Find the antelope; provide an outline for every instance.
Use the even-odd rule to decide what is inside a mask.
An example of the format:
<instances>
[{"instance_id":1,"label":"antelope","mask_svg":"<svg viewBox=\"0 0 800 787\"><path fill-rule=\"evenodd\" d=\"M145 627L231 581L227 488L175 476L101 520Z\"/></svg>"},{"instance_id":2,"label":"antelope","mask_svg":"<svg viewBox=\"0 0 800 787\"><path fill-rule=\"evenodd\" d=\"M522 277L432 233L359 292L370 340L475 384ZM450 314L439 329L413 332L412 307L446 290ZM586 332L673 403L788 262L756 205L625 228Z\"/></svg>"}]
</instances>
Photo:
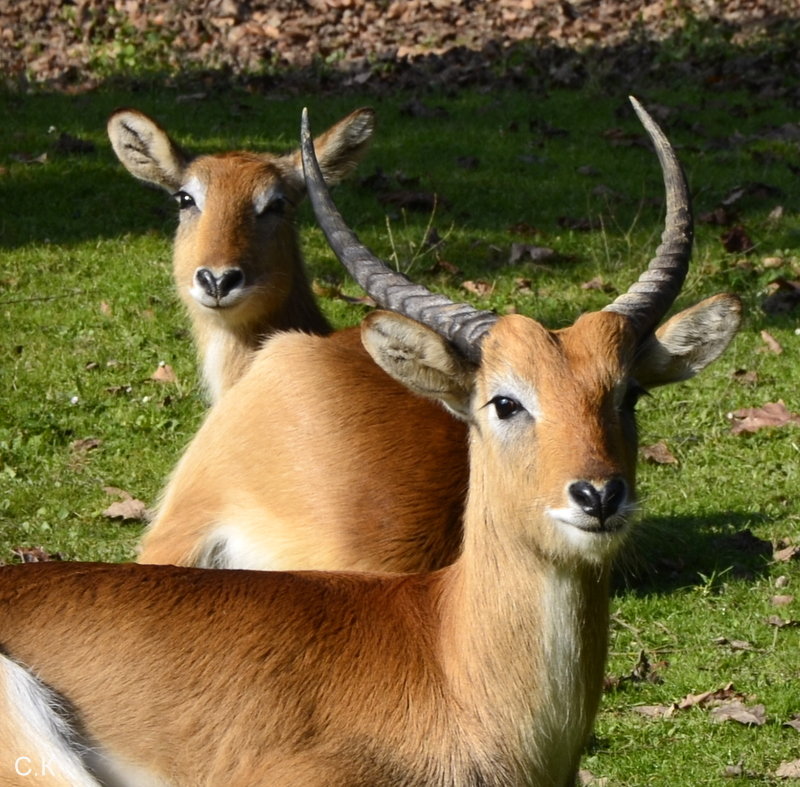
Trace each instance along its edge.
<instances>
[{"instance_id":1,"label":"antelope","mask_svg":"<svg viewBox=\"0 0 800 787\"><path fill-rule=\"evenodd\" d=\"M362 345L356 328L321 337L289 332L273 337L255 356L250 367L209 413L174 469L139 547L137 562L270 570L312 569L317 570L428 571L448 565L457 557L461 544L461 521L468 480L466 424L453 416L454 402L423 400L376 365ZM715 358L727 344L733 307L728 297L703 302L643 336L637 380L646 388L692 376ZM337 441L320 438L335 432Z\"/></svg>"},{"instance_id":2,"label":"antelope","mask_svg":"<svg viewBox=\"0 0 800 787\"><path fill-rule=\"evenodd\" d=\"M294 225L295 210L305 191L299 152L281 155L237 151L193 157L182 149L156 121L141 112L126 108L113 112L106 127L112 147L121 163L134 177L167 190L179 205L179 223L174 241L173 276L179 294L188 311L201 364L203 384L212 403L240 377L263 342L278 331L295 330L324 335L333 330L317 304L307 278ZM320 163L328 183L337 184L354 169L368 147L374 128L374 112L362 107L338 122L316 140L320 153Z\"/></svg>"},{"instance_id":3,"label":"antelope","mask_svg":"<svg viewBox=\"0 0 800 787\"><path fill-rule=\"evenodd\" d=\"M634 287L601 311L583 315L567 329L551 331L527 316L494 314L450 301L402 278L360 244L334 208L315 160L305 115L301 142L313 208L334 250L383 308L362 321L362 339L376 363L418 394L444 402L468 423L470 473L461 551L454 563L435 572L400 574L357 572L268 572L167 566L46 563L0 568L0 781L28 784L17 770L49 757L45 784L389 786L570 786L598 707L606 652L610 563L630 527L635 497L636 436L634 406L642 378L667 384L707 359L736 332L740 305L734 296L721 295L674 327L685 339L683 360L665 356L647 337L679 292L688 264L693 231L686 184L671 145L647 113L634 105L655 145L667 186L667 228L656 256Z\"/></svg>"}]
</instances>

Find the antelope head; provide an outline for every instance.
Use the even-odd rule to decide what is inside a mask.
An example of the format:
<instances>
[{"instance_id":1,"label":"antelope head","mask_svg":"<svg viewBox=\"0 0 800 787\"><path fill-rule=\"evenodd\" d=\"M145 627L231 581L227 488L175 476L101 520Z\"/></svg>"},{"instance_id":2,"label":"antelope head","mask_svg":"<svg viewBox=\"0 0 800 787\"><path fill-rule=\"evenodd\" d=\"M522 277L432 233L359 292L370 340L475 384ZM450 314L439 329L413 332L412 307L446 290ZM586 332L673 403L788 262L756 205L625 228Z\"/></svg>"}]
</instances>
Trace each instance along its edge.
<instances>
[{"instance_id":1,"label":"antelope head","mask_svg":"<svg viewBox=\"0 0 800 787\"><path fill-rule=\"evenodd\" d=\"M179 222L174 242L173 273L179 294L191 316L199 352L203 356L206 383L215 400L242 372L252 353L270 333L280 330L299 330L326 335L331 329L315 302L306 276L294 224L296 207L304 198L305 188L299 151L281 155L238 151L191 157L151 118L132 108L114 111L108 122L108 135L118 158L134 177L167 190L179 205ZM323 176L329 184L337 184L354 168L367 148L374 128L374 112L370 109L359 109L337 123L317 139Z\"/></svg>"},{"instance_id":2,"label":"antelope head","mask_svg":"<svg viewBox=\"0 0 800 787\"><path fill-rule=\"evenodd\" d=\"M656 330L681 289L689 264L693 235L689 190L680 165L665 135L634 98L633 106L654 144L666 186L666 227L656 254L636 283L601 311L585 314L567 329L551 331L533 319L519 315L501 316L451 301L405 279L366 249L346 226L329 197L315 163L306 114L301 134L306 176L311 203L332 249L361 286L386 310L368 315L362 326L362 340L377 364L415 393L438 400L470 424L471 483L468 510L482 509L476 496L487 495L486 515L518 523L516 539L557 560L580 558L603 563L620 544L635 505L636 428L634 410L637 398L648 388L688 378L718 357L738 330L741 306L737 296L719 294L677 315Z\"/></svg>"}]
</instances>

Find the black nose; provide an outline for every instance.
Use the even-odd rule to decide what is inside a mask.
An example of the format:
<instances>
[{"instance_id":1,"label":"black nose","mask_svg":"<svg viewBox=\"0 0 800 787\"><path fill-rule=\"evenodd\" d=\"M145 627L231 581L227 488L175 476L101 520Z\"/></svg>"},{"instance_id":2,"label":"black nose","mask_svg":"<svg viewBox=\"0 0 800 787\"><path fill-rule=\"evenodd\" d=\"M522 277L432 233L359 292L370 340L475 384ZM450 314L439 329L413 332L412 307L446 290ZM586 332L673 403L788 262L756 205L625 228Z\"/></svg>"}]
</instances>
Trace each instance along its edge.
<instances>
[{"instance_id":1,"label":"black nose","mask_svg":"<svg viewBox=\"0 0 800 787\"><path fill-rule=\"evenodd\" d=\"M575 481L568 488L568 493L572 500L588 515L598 519L603 522L617 513L627 497L627 485L623 479L612 479L598 489L588 481Z\"/></svg>"},{"instance_id":2,"label":"black nose","mask_svg":"<svg viewBox=\"0 0 800 787\"><path fill-rule=\"evenodd\" d=\"M222 298L238 287L242 286L244 282L244 274L240 268L230 268L223 273L218 282L219 297Z\"/></svg>"},{"instance_id":3,"label":"black nose","mask_svg":"<svg viewBox=\"0 0 800 787\"><path fill-rule=\"evenodd\" d=\"M231 268L226 270L222 275L218 277L208 268L198 268L195 273L195 278L197 282L207 295L216 299L220 299L228 295L231 291L240 286L244 283L244 274L240 268Z\"/></svg>"}]
</instances>

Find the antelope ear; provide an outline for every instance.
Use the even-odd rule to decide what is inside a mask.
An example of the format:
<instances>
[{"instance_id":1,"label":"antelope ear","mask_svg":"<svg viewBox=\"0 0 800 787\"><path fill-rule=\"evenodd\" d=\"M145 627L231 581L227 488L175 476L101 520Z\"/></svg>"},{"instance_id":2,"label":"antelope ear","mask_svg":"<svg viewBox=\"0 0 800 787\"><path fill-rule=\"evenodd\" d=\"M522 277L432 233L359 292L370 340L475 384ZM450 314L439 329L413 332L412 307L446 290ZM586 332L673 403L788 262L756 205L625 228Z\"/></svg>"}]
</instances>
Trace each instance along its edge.
<instances>
[{"instance_id":1,"label":"antelope ear","mask_svg":"<svg viewBox=\"0 0 800 787\"><path fill-rule=\"evenodd\" d=\"M327 185L333 186L339 183L353 171L365 154L370 144L375 126L375 114L372 108L361 108L351 113L314 139L314 147L320 167ZM305 189L305 184L300 150L298 150L289 155L294 175L298 180L298 185Z\"/></svg>"},{"instance_id":2,"label":"antelope ear","mask_svg":"<svg viewBox=\"0 0 800 787\"><path fill-rule=\"evenodd\" d=\"M134 177L173 192L181 186L183 173L191 158L187 153L183 151L155 121L146 115L134 109L121 109L114 112L108 120L107 131L113 150L122 164Z\"/></svg>"},{"instance_id":3,"label":"antelope ear","mask_svg":"<svg viewBox=\"0 0 800 787\"><path fill-rule=\"evenodd\" d=\"M687 379L693 376L717 359L727 347L740 327L742 306L739 298L731 294L719 294L703 301L673 316L645 341L638 351L633 373L637 381L645 388L654 387Z\"/></svg>"},{"instance_id":4,"label":"antelope ear","mask_svg":"<svg viewBox=\"0 0 800 787\"><path fill-rule=\"evenodd\" d=\"M362 343L378 365L392 377L416 394L439 401L456 416L463 420L468 420L470 403L474 382L476 367L462 357L460 353L445 339L429 328L409 318L393 312L377 311L368 315L361 323Z\"/></svg>"}]
</instances>

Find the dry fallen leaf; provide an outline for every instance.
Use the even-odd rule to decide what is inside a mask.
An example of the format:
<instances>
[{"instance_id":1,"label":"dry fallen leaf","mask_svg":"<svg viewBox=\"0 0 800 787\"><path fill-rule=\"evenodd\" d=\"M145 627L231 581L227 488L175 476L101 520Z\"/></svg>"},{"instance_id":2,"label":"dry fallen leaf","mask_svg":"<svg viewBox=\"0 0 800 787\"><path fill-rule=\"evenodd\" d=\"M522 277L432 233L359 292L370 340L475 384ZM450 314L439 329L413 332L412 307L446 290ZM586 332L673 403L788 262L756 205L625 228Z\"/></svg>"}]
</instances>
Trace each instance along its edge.
<instances>
[{"instance_id":1,"label":"dry fallen leaf","mask_svg":"<svg viewBox=\"0 0 800 787\"><path fill-rule=\"evenodd\" d=\"M45 164L48 160L48 155L46 152L38 155L25 153L11 153L9 157L13 160L25 164Z\"/></svg>"},{"instance_id":2,"label":"dry fallen leaf","mask_svg":"<svg viewBox=\"0 0 800 787\"><path fill-rule=\"evenodd\" d=\"M674 706L656 705L638 705L631 708L632 711L643 716L650 718L668 718L674 713Z\"/></svg>"},{"instance_id":3,"label":"dry fallen leaf","mask_svg":"<svg viewBox=\"0 0 800 787\"><path fill-rule=\"evenodd\" d=\"M720 226L730 226L735 220L735 215L724 206L720 205L713 210L699 215L698 220L700 223Z\"/></svg>"},{"instance_id":4,"label":"dry fallen leaf","mask_svg":"<svg viewBox=\"0 0 800 787\"><path fill-rule=\"evenodd\" d=\"M784 619L776 615L772 615L767 618L767 624L780 629L789 627L793 628L800 627L800 621L796 620Z\"/></svg>"},{"instance_id":5,"label":"dry fallen leaf","mask_svg":"<svg viewBox=\"0 0 800 787\"><path fill-rule=\"evenodd\" d=\"M514 280L515 288L517 293L523 295L528 295L533 294L533 282L531 279L523 277L516 277Z\"/></svg>"},{"instance_id":6,"label":"dry fallen leaf","mask_svg":"<svg viewBox=\"0 0 800 787\"><path fill-rule=\"evenodd\" d=\"M581 787L605 787L608 785L609 781L607 777L597 777L588 770L582 768L578 773L578 784Z\"/></svg>"},{"instance_id":7,"label":"dry fallen leaf","mask_svg":"<svg viewBox=\"0 0 800 787\"><path fill-rule=\"evenodd\" d=\"M778 205L770 211L767 218L770 223L779 223L783 219L785 211L784 207L782 205Z\"/></svg>"},{"instance_id":8,"label":"dry fallen leaf","mask_svg":"<svg viewBox=\"0 0 800 787\"><path fill-rule=\"evenodd\" d=\"M732 374L733 379L741 384L750 386L757 385L758 381L758 373L754 371L749 371L745 369L737 369Z\"/></svg>"},{"instance_id":9,"label":"dry fallen leaf","mask_svg":"<svg viewBox=\"0 0 800 787\"><path fill-rule=\"evenodd\" d=\"M177 383L177 377L172 367L168 364L161 362L155 372L151 375L151 379L157 382L166 383Z\"/></svg>"},{"instance_id":10,"label":"dry fallen leaf","mask_svg":"<svg viewBox=\"0 0 800 787\"><path fill-rule=\"evenodd\" d=\"M348 303L365 305L372 307L376 306L376 302L368 295L361 295L355 296L345 293L338 284L333 284L323 283L315 279L312 283L312 289L315 295L320 298L336 299L344 301Z\"/></svg>"},{"instance_id":11,"label":"dry fallen leaf","mask_svg":"<svg viewBox=\"0 0 800 787\"><path fill-rule=\"evenodd\" d=\"M512 243L508 260L508 265L515 265L523 261L532 261L536 263L542 263L547 260L551 260L556 257L556 252L551 248L522 243Z\"/></svg>"},{"instance_id":12,"label":"dry fallen leaf","mask_svg":"<svg viewBox=\"0 0 800 787\"><path fill-rule=\"evenodd\" d=\"M41 546L35 547L16 547L11 550L12 554L19 558L24 563L32 563L56 561L64 560L60 553L50 553Z\"/></svg>"},{"instance_id":13,"label":"dry fallen leaf","mask_svg":"<svg viewBox=\"0 0 800 787\"><path fill-rule=\"evenodd\" d=\"M763 428L774 427L779 427L791 424L800 424L800 415L792 413L787 409L783 401L779 400L775 403L767 403L760 407L752 408L744 408L734 411L727 416L732 423L731 434L739 434L745 432L756 432Z\"/></svg>"},{"instance_id":14,"label":"dry fallen leaf","mask_svg":"<svg viewBox=\"0 0 800 787\"><path fill-rule=\"evenodd\" d=\"M754 245L746 231L741 225L735 225L721 237L722 244L725 250L730 253L746 253L754 250Z\"/></svg>"},{"instance_id":15,"label":"dry fallen leaf","mask_svg":"<svg viewBox=\"0 0 800 787\"><path fill-rule=\"evenodd\" d=\"M121 497L121 500L112 504L102 512L102 515L112 519L133 520L143 520L147 518L147 511L145 503L135 498L126 491L116 487L107 486L102 489L109 495Z\"/></svg>"},{"instance_id":16,"label":"dry fallen leaf","mask_svg":"<svg viewBox=\"0 0 800 787\"><path fill-rule=\"evenodd\" d=\"M739 201L744 197L753 197L760 200L776 197L780 197L784 195L781 189L770 184L762 182L747 182L732 189L728 193L721 201L723 205L732 205ZM783 138L779 136L771 138Z\"/></svg>"},{"instance_id":17,"label":"dry fallen leaf","mask_svg":"<svg viewBox=\"0 0 800 787\"><path fill-rule=\"evenodd\" d=\"M775 354L782 354L783 348L779 342L766 330L761 330L760 335L765 344L768 351Z\"/></svg>"},{"instance_id":18,"label":"dry fallen leaf","mask_svg":"<svg viewBox=\"0 0 800 787\"><path fill-rule=\"evenodd\" d=\"M773 560L777 562L788 562L800 558L800 547L792 545L791 545L775 550L773 554Z\"/></svg>"},{"instance_id":19,"label":"dry fallen leaf","mask_svg":"<svg viewBox=\"0 0 800 787\"><path fill-rule=\"evenodd\" d=\"M769 283L769 293L765 299L761 302L761 308L768 314L787 314L800 306L800 281L792 281L782 278L778 278ZM766 266L766 259L762 264Z\"/></svg>"},{"instance_id":20,"label":"dry fallen leaf","mask_svg":"<svg viewBox=\"0 0 800 787\"><path fill-rule=\"evenodd\" d=\"M645 446L640 448L641 455L644 460L656 464L678 464L677 458L672 454L667 446L663 441L659 442L650 446Z\"/></svg>"},{"instance_id":21,"label":"dry fallen leaf","mask_svg":"<svg viewBox=\"0 0 800 787\"><path fill-rule=\"evenodd\" d=\"M339 286L313 279L311 286L314 295L320 298L334 298L339 291Z\"/></svg>"},{"instance_id":22,"label":"dry fallen leaf","mask_svg":"<svg viewBox=\"0 0 800 787\"><path fill-rule=\"evenodd\" d=\"M146 519L146 505L141 501L134 498L113 503L101 513L106 517L114 519L131 520L142 520Z\"/></svg>"},{"instance_id":23,"label":"dry fallen leaf","mask_svg":"<svg viewBox=\"0 0 800 787\"><path fill-rule=\"evenodd\" d=\"M367 295L357 296L352 296L340 291L338 298L348 303L373 307L378 306L374 299Z\"/></svg>"},{"instance_id":24,"label":"dry fallen leaf","mask_svg":"<svg viewBox=\"0 0 800 787\"><path fill-rule=\"evenodd\" d=\"M727 646L733 651L764 652L760 649L756 648L750 643L743 640L729 639L725 637L720 637L713 640L714 644L721 646Z\"/></svg>"},{"instance_id":25,"label":"dry fallen leaf","mask_svg":"<svg viewBox=\"0 0 800 787\"><path fill-rule=\"evenodd\" d=\"M70 450L75 453L84 453L96 449L102 444L102 440L95 438L84 438L75 440L70 445Z\"/></svg>"},{"instance_id":26,"label":"dry fallen leaf","mask_svg":"<svg viewBox=\"0 0 800 787\"><path fill-rule=\"evenodd\" d=\"M461 269L455 264L445 259L437 258L434 262L430 269L430 273L437 273L442 272L451 275L461 275Z\"/></svg>"},{"instance_id":27,"label":"dry fallen leaf","mask_svg":"<svg viewBox=\"0 0 800 787\"><path fill-rule=\"evenodd\" d=\"M590 280L581 284L581 289L586 290L596 290L607 293L613 292L615 288L611 284L604 281L602 277L598 276Z\"/></svg>"},{"instance_id":28,"label":"dry fallen leaf","mask_svg":"<svg viewBox=\"0 0 800 787\"><path fill-rule=\"evenodd\" d=\"M736 692L732 683L729 683L721 689L703 692L699 694L690 694L685 697L676 704L677 709L684 710L697 706L702 707L711 704L730 701L734 699L743 699L743 695Z\"/></svg>"},{"instance_id":29,"label":"dry fallen leaf","mask_svg":"<svg viewBox=\"0 0 800 787\"><path fill-rule=\"evenodd\" d=\"M72 470L78 471L88 463L90 452L94 451L102 445L102 440L95 438L83 438L71 442L69 447L70 451L69 465Z\"/></svg>"},{"instance_id":30,"label":"dry fallen leaf","mask_svg":"<svg viewBox=\"0 0 800 787\"><path fill-rule=\"evenodd\" d=\"M637 659L630 672L626 674L615 676L606 676L604 683L604 690L609 691L619 689L624 683L637 683L646 682L654 684L659 684L664 683L660 673L669 666L668 662L661 660L652 665L645 650L641 650L638 655Z\"/></svg>"},{"instance_id":31,"label":"dry fallen leaf","mask_svg":"<svg viewBox=\"0 0 800 787\"><path fill-rule=\"evenodd\" d=\"M800 759L792 761L783 761L774 774L778 777L783 778L800 779Z\"/></svg>"},{"instance_id":32,"label":"dry fallen leaf","mask_svg":"<svg viewBox=\"0 0 800 787\"><path fill-rule=\"evenodd\" d=\"M710 713L711 719L717 722L734 721L744 725L753 726L762 726L766 721L766 715L765 706L761 704L748 707L738 701L732 701L711 709Z\"/></svg>"},{"instance_id":33,"label":"dry fallen leaf","mask_svg":"<svg viewBox=\"0 0 800 787\"><path fill-rule=\"evenodd\" d=\"M782 726L786 727L790 727L794 729L800 733L800 714L795 714L791 719L785 722Z\"/></svg>"},{"instance_id":34,"label":"dry fallen leaf","mask_svg":"<svg viewBox=\"0 0 800 787\"><path fill-rule=\"evenodd\" d=\"M776 595L771 598L772 605L777 606L786 606L790 604L794 601L794 596L790 595Z\"/></svg>"},{"instance_id":35,"label":"dry fallen leaf","mask_svg":"<svg viewBox=\"0 0 800 787\"><path fill-rule=\"evenodd\" d=\"M481 280L471 281L473 280L467 280L462 282L461 286L464 290L480 297L485 297L491 294L494 288L493 285L488 282Z\"/></svg>"}]
</instances>

